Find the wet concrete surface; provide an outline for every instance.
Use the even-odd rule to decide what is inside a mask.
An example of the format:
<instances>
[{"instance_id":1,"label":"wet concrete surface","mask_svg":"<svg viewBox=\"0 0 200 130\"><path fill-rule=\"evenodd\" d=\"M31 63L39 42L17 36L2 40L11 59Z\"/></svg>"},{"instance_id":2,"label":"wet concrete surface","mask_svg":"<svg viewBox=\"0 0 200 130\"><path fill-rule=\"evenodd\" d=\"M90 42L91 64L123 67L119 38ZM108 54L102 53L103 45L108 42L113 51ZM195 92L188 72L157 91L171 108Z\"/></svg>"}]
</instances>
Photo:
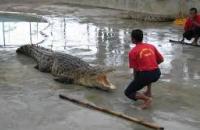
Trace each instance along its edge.
<instances>
[{"instance_id":1,"label":"wet concrete surface","mask_svg":"<svg viewBox=\"0 0 200 130\"><path fill-rule=\"evenodd\" d=\"M148 128L123 120L66 102L57 97L61 93L79 99L93 103L100 106L127 114L147 121L156 123L162 126L167 130L173 130L177 129L186 130L200 130L199 92L200 88L200 70L199 66L200 60L199 48L187 46L177 45L169 43L169 39L173 39L177 40L181 38L182 28L171 23L146 23L114 17L119 11L102 9L88 8L69 6L41 5L31 11L41 14L49 13L45 16L51 24L35 22L8 22L4 21L4 29L1 33L0 64L0 128L4 130L23 130L28 129L33 130L37 129L44 130L48 129L69 130L91 130L95 129L108 130L119 130L123 129L132 130L148 130ZM40 72L34 69L35 61L28 57L21 55L17 55L15 51L17 47L23 44L41 42L39 41L44 40L41 45L54 50L77 56L92 64L98 64L107 67L113 66L117 70L109 75L111 82L117 86L117 90L111 92L107 92L76 85L68 85L55 82L50 74ZM165 62L160 65L162 73L161 79L157 83L153 84L153 104L151 108L147 110L139 110L134 107L140 103L131 101L124 96L123 91L132 78L131 70L128 67L127 54L132 46L130 43L130 31L135 28L141 28L145 33L144 41L154 44L161 52L164 56ZM22 11L16 6L12 6L12 9ZM3 30L3 22L0 29ZM3 32L5 38L3 41ZM29 6L24 5L27 9ZM16 30L24 30L20 32ZM5 48L2 44L6 44Z\"/></svg>"}]
</instances>

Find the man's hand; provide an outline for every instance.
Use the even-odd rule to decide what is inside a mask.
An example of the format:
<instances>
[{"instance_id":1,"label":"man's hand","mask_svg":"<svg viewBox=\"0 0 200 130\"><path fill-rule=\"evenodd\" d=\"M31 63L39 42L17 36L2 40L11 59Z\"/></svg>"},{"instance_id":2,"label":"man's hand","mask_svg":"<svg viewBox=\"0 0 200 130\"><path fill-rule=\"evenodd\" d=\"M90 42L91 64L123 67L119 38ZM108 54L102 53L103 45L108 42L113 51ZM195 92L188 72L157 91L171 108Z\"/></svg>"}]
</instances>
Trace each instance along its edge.
<instances>
[{"instance_id":1,"label":"man's hand","mask_svg":"<svg viewBox=\"0 0 200 130\"><path fill-rule=\"evenodd\" d=\"M163 58L158 61L156 62L159 64L160 64L165 60Z\"/></svg>"}]
</instances>

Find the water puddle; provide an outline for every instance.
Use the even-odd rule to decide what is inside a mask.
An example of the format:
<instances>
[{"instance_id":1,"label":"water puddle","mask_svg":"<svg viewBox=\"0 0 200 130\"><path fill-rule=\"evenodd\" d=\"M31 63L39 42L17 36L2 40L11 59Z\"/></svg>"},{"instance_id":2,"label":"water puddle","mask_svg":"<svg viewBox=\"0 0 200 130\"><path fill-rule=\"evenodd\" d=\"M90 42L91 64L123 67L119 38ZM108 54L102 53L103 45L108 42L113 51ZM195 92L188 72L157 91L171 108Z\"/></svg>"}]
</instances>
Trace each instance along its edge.
<instances>
[{"instance_id":1,"label":"water puddle","mask_svg":"<svg viewBox=\"0 0 200 130\"><path fill-rule=\"evenodd\" d=\"M45 29L48 25L47 21L41 17L38 16L38 17L30 15L17 13L3 13L1 14L0 15L0 40L1 46L4 46L5 48L12 47L21 46L19 45L28 44L41 42L45 39L41 31Z\"/></svg>"}]
</instances>

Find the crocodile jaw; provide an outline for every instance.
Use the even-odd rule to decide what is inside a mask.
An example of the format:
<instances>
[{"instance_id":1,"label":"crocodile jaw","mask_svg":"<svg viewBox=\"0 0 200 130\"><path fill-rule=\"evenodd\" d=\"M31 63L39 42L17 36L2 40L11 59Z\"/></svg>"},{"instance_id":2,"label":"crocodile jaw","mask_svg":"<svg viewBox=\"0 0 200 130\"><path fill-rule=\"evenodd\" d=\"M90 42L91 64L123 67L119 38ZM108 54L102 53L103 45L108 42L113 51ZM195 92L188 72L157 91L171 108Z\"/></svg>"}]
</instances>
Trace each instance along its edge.
<instances>
[{"instance_id":1,"label":"crocodile jaw","mask_svg":"<svg viewBox=\"0 0 200 130\"><path fill-rule=\"evenodd\" d=\"M117 88L108 80L106 75L104 74L101 75L97 76L97 80L96 78L97 82L98 84L99 82L99 86L96 86L99 88L105 90L113 90Z\"/></svg>"},{"instance_id":2,"label":"crocodile jaw","mask_svg":"<svg viewBox=\"0 0 200 130\"><path fill-rule=\"evenodd\" d=\"M93 76L89 77L87 76L83 78L79 79L78 84L85 86L90 87L96 88L108 91L116 89L116 87L108 80L106 75L104 74L99 74L101 75Z\"/></svg>"},{"instance_id":3,"label":"crocodile jaw","mask_svg":"<svg viewBox=\"0 0 200 130\"><path fill-rule=\"evenodd\" d=\"M107 85L106 89L105 87L101 87L101 89L106 90L115 90L116 88L111 82L108 87Z\"/></svg>"}]
</instances>

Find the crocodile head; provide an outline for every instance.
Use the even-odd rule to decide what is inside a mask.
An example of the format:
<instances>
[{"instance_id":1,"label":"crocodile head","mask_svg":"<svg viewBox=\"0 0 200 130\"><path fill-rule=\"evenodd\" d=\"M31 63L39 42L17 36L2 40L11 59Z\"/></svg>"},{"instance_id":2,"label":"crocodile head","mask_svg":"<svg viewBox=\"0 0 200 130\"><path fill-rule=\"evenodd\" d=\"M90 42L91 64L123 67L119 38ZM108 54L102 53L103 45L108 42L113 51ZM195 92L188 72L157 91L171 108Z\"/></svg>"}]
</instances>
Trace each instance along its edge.
<instances>
[{"instance_id":1,"label":"crocodile head","mask_svg":"<svg viewBox=\"0 0 200 130\"><path fill-rule=\"evenodd\" d=\"M103 71L105 72L101 72L95 73L95 71L91 73L87 73L86 75L82 76L81 77L78 82L81 84L85 86L98 88L99 89L105 90L107 91L116 89L116 87L108 80L107 76L108 70L107 72Z\"/></svg>"}]
</instances>

